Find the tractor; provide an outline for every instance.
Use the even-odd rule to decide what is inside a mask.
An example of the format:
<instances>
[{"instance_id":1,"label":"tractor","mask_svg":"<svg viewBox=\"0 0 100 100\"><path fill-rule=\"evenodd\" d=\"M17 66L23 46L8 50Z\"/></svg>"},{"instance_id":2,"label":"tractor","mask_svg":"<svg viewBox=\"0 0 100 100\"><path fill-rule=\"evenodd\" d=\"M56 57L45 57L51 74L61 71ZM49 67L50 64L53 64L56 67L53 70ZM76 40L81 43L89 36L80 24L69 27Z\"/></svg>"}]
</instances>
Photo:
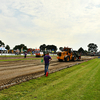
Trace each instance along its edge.
<instances>
[{"instance_id":1,"label":"tractor","mask_svg":"<svg viewBox=\"0 0 100 100\"><path fill-rule=\"evenodd\" d=\"M80 57L76 52L73 52L72 48L64 47L63 51L58 53L57 55L59 55L57 57L58 61L66 61L66 62L80 60L81 59L81 55Z\"/></svg>"}]
</instances>

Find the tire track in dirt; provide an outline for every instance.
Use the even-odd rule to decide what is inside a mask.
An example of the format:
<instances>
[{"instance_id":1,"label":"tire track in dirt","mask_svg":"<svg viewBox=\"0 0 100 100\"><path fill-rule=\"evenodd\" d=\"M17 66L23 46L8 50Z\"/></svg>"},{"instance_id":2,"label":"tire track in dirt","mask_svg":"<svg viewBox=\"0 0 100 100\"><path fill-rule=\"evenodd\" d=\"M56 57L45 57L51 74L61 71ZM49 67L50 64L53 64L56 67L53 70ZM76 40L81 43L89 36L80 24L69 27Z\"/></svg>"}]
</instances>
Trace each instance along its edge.
<instances>
[{"instance_id":1,"label":"tire track in dirt","mask_svg":"<svg viewBox=\"0 0 100 100\"><path fill-rule=\"evenodd\" d=\"M40 60L34 60L30 61L26 61L28 62L22 61L23 62L19 61L20 62L16 61L18 62L7 63L9 64L5 66L3 64L3 68L1 64L0 66L0 84L1 88L0 89L6 88L7 87L12 85L10 84L16 85L14 84L20 83L24 81L25 81L35 78L33 77L37 77L40 76L44 74L44 64L40 62L42 61ZM54 60L50 62L50 66L49 67L50 73L54 72L58 70L72 66L76 64L78 64L84 62L85 60L89 60L94 58L84 58L82 60L84 59L84 61L67 62L58 62L58 61L54 59ZM8 84L10 85L7 85Z\"/></svg>"}]
</instances>

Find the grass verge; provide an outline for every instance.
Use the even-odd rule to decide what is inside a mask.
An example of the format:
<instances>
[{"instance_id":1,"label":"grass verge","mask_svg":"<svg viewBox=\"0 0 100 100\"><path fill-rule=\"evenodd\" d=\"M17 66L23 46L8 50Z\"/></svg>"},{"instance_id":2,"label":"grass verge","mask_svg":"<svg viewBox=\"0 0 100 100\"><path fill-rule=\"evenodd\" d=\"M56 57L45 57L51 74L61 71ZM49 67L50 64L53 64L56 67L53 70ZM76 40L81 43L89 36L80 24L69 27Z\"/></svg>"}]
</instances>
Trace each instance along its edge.
<instances>
[{"instance_id":1,"label":"grass verge","mask_svg":"<svg viewBox=\"0 0 100 100\"><path fill-rule=\"evenodd\" d=\"M0 91L0 100L99 100L100 98L100 59L96 59L98 58L91 60L78 65L76 65L72 67L56 72L51 74L47 77L44 76L36 79L31 80L9 88L10 89L7 89Z\"/></svg>"},{"instance_id":2,"label":"grass verge","mask_svg":"<svg viewBox=\"0 0 100 100\"><path fill-rule=\"evenodd\" d=\"M1 61L14 61L27 60L33 60L42 59L44 58L22 58L20 59L6 59L0 60Z\"/></svg>"},{"instance_id":3,"label":"grass verge","mask_svg":"<svg viewBox=\"0 0 100 100\"><path fill-rule=\"evenodd\" d=\"M17 57L19 57L19 56L14 56L14 58L12 59L9 58L9 59L7 59L5 58L5 59L0 59L0 61L38 60L37 59L43 59L43 57L28 58L26 57L25 59L24 56L23 57L21 56L22 58L19 59L19 58L17 59ZM52 56L52 58L56 58L55 56ZM14 58L16 58L15 60Z\"/></svg>"}]
</instances>

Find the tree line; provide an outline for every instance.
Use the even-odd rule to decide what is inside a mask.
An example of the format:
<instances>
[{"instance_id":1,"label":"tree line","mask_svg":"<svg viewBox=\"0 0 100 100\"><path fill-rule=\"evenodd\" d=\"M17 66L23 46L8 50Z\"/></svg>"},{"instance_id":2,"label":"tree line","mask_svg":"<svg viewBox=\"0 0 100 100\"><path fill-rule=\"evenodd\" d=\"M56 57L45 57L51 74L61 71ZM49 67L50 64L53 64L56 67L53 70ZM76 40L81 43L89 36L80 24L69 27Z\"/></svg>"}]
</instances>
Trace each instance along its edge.
<instances>
[{"instance_id":1,"label":"tree line","mask_svg":"<svg viewBox=\"0 0 100 100\"><path fill-rule=\"evenodd\" d=\"M85 53L89 52L96 53L98 49L98 48L97 44L91 43L90 43L86 46L88 47L88 51L83 49L81 46L77 51L80 53ZM64 47L60 47L59 50L63 51Z\"/></svg>"},{"instance_id":2,"label":"tree line","mask_svg":"<svg viewBox=\"0 0 100 100\"><path fill-rule=\"evenodd\" d=\"M45 51L46 50L52 52L52 51L56 52L57 50L57 46L53 45L49 45L43 44L44 45L40 45L40 47L39 47L41 51Z\"/></svg>"},{"instance_id":3,"label":"tree line","mask_svg":"<svg viewBox=\"0 0 100 100\"><path fill-rule=\"evenodd\" d=\"M40 45L39 49L41 50L39 51L45 51L46 50L52 52L52 51L56 52L57 50L57 46L53 45L49 45L44 44ZM97 44L91 43L90 43L86 46L88 47L88 52L96 52L94 53L96 53L98 49L98 48ZM28 47L24 45L26 44L18 44L20 45L15 45L15 48L14 46L13 50L17 50L17 49L21 50L23 48L25 50L29 49L27 48ZM5 46L5 43L0 40L0 48L2 46L6 48L8 50L10 50L10 46L8 45ZM86 50L84 50L81 46L78 50L78 52L83 52L81 53L87 52ZM59 47L59 50L63 51L63 48L65 47Z\"/></svg>"},{"instance_id":4,"label":"tree line","mask_svg":"<svg viewBox=\"0 0 100 100\"><path fill-rule=\"evenodd\" d=\"M2 46L6 48L8 50L10 50L10 46L8 45L5 46L5 43L0 40L0 48Z\"/></svg>"}]
</instances>

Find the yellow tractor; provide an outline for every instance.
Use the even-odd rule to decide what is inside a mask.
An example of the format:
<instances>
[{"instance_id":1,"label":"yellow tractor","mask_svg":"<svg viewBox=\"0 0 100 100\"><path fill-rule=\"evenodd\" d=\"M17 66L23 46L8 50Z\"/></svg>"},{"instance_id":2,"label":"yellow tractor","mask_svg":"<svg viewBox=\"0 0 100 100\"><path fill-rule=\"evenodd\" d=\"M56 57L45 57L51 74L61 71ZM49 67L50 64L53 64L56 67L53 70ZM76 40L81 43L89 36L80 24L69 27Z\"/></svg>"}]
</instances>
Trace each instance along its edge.
<instances>
[{"instance_id":1,"label":"yellow tractor","mask_svg":"<svg viewBox=\"0 0 100 100\"><path fill-rule=\"evenodd\" d=\"M78 55L74 52L73 52L72 48L64 47L63 51L58 53L58 56L57 57L58 61L64 61L68 62L69 61L74 61L82 59L80 58L82 57Z\"/></svg>"}]
</instances>

